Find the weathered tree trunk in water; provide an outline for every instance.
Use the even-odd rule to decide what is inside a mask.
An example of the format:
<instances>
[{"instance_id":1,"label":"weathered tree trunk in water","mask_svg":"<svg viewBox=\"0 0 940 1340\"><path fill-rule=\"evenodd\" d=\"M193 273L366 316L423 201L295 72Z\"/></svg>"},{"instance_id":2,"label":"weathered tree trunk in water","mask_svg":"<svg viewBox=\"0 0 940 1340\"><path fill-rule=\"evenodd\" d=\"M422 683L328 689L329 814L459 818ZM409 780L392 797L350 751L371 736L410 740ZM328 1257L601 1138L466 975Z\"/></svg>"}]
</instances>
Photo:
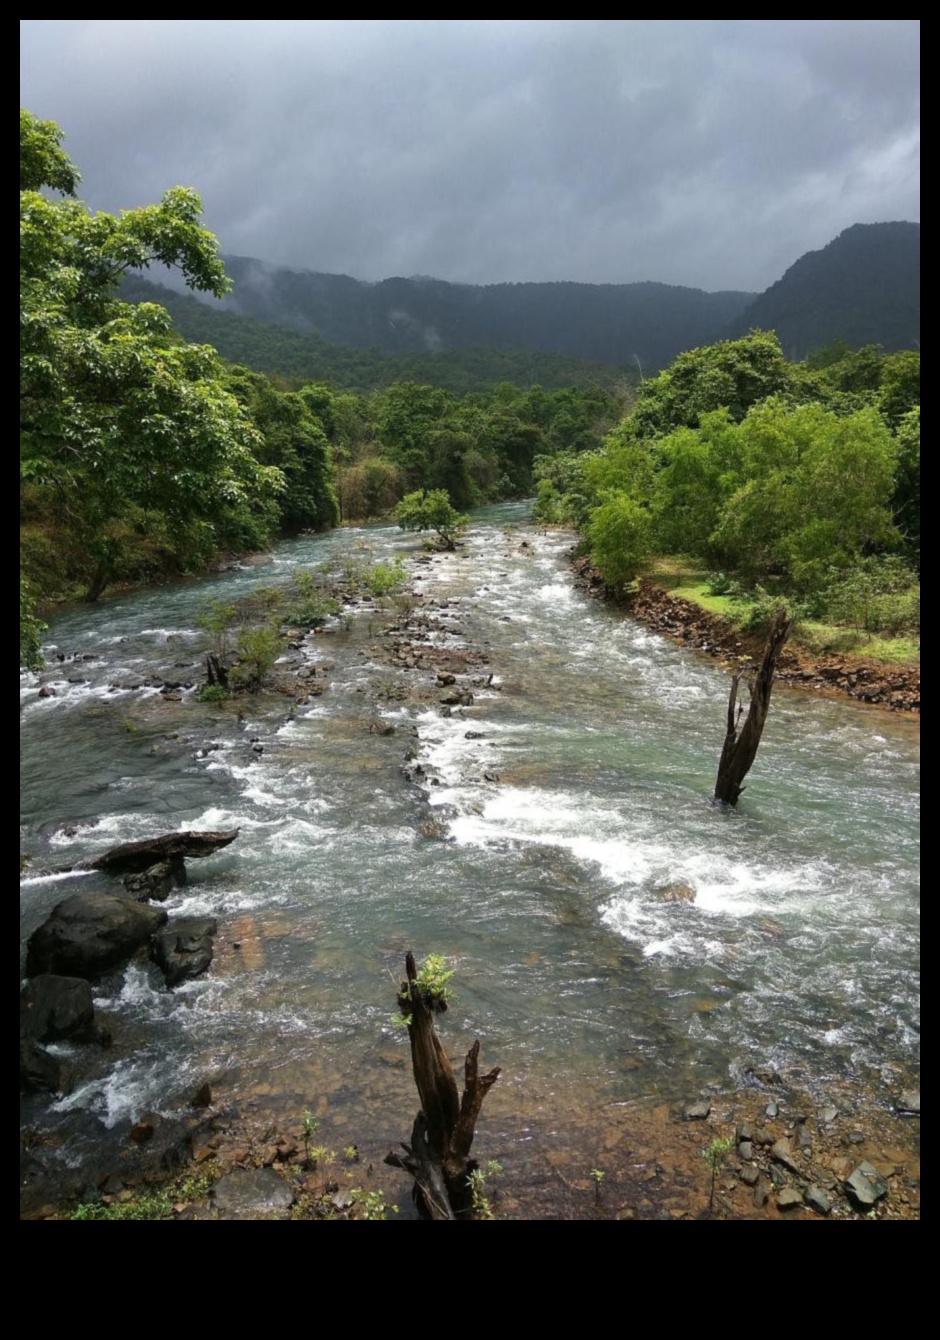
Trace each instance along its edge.
<instances>
[{"instance_id":1,"label":"weathered tree trunk in water","mask_svg":"<svg viewBox=\"0 0 940 1340\"><path fill-rule=\"evenodd\" d=\"M500 1073L498 1066L482 1076L478 1071L479 1041L473 1043L465 1058L463 1096L459 1098L455 1075L434 1028L434 1014L447 1006L417 985L417 969L412 952L406 957L406 979L399 994L399 1006L409 1019L408 1029L411 1046L413 1071L422 1107L414 1121L410 1146L404 1143L405 1157L391 1151L384 1162L408 1171L414 1179L424 1210L433 1221L472 1218L473 1201L469 1175L477 1164L469 1157L477 1120L484 1098Z\"/></svg>"},{"instance_id":2,"label":"weathered tree trunk in water","mask_svg":"<svg viewBox=\"0 0 940 1340\"><path fill-rule=\"evenodd\" d=\"M751 699L747 717L739 730L736 720L737 691L740 679L740 673L733 674L728 706L726 734L720 760L714 793L716 800L735 806L744 787L743 780L754 762L767 716L778 656L789 634L793 622L784 608L779 608L771 627L759 667L748 685ZM737 707L738 721L744 708Z\"/></svg>"}]
</instances>

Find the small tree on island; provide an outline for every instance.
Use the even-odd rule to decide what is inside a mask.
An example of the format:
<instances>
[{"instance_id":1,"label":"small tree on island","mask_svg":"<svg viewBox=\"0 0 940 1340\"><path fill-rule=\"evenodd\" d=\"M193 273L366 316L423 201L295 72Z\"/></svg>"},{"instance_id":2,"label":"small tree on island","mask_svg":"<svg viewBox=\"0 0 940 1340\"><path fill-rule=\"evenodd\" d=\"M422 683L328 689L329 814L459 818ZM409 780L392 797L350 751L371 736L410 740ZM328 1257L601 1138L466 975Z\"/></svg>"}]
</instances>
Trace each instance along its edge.
<instances>
[{"instance_id":1,"label":"small tree on island","mask_svg":"<svg viewBox=\"0 0 940 1340\"><path fill-rule=\"evenodd\" d=\"M469 518L465 515L458 513L451 503L446 489L420 490L406 495L397 505L394 515L400 527L404 530L420 532L430 530L438 536L445 550L454 550L456 546L456 536L469 524Z\"/></svg>"}]
</instances>

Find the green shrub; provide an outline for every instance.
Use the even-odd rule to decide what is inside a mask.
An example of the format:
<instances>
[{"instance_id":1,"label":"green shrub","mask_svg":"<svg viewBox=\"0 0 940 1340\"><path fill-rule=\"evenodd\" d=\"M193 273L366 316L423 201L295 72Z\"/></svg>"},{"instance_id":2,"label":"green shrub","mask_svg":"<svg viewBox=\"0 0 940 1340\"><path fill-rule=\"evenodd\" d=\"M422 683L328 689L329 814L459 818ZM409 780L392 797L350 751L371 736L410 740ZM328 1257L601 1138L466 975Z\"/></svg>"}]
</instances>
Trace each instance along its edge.
<instances>
[{"instance_id":1,"label":"green shrub","mask_svg":"<svg viewBox=\"0 0 940 1340\"><path fill-rule=\"evenodd\" d=\"M259 687L277 659L281 649L281 641L276 630L268 624L260 627L243 629L239 634L237 642L238 661L230 676L240 687L255 689Z\"/></svg>"}]
</instances>

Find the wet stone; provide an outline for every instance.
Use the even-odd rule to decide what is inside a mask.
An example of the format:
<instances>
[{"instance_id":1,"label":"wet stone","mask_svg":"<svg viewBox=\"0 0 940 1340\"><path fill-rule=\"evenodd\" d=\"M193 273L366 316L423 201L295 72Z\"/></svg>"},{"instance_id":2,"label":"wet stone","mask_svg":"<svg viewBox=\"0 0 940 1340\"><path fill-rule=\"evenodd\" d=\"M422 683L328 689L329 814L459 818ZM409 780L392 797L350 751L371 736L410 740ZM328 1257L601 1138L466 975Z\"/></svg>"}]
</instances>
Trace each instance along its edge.
<instances>
[{"instance_id":1,"label":"wet stone","mask_svg":"<svg viewBox=\"0 0 940 1340\"><path fill-rule=\"evenodd\" d=\"M223 1176L216 1185L213 1192L213 1203L220 1219L237 1220L285 1219L294 1200L294 1195L289 1185L274 1170L263 1168L247 1170L235 1170Z\"/></svg>"}]
</instances>

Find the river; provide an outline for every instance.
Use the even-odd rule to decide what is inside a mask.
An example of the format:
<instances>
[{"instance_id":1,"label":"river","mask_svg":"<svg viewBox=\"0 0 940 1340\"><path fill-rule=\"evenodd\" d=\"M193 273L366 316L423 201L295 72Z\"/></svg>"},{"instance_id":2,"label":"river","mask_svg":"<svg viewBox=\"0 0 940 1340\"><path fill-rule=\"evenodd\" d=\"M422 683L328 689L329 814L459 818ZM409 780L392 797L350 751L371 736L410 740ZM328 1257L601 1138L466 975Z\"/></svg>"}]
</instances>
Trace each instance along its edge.
<instances>
[{"instance_id":1,"label":"river","mask_svg":"<svg viewBox=\"0 0 940 1340\"><path fill-rule=\"evenodd\" d=\"M580 592L568 569L569 536L537 533L521 505L479 511L461 549L421 564L417 539L384 525L283 542L267 564L66 611L51 622L42 700L36 675L22 677L22 847L37 869L72 862L114 844L178 828L242 828L234 846L190 867L190 884L170 897L169 912L217 916L216 958L205 977L169 992L153 967L137 962L96 985L96 1002L116 1032L112 1051L66 1047L80 1074L71 1094L26 1116L44 1129L63 1166L79 1166L109 1133L121 1135L142 1112L178 1113L203 1078L235 1110L273 1113L288 1125L312 1106L338 1142L364 1136L393 1145L407 1135L415 1103L403 1035L391 1018L405 950L452 958L456 1002L443 1027L452 1055L480 1036L484 1063L503 1067L482 1119L492 1123L486 1155L506 1158L515 1143L562 1116L588 1125L602 1106L653 1098L671 1102L743 1084L750 1068L775 1069L822 1093L828 1083L858 1084L880 1101L917 1072L919 1029L918 727L907 718L777 688L758 759L737 812L710 803L724 724L727 675ZM306 640L301 655L326 669L327 690L299 707L277 694L240 698L236 704L199 704L189 688L175 702L139 682L149 676L196 680L207 642L197 618L207 604L287 581L294 565L337 567L351 556L404 556L436 645L485 652L493 684L475 688L473 704L442 715L423 671L389 665L381 632L399 616L360 605L354 618ZM98 877L34 875L21 883L23 941L60 899ZM695 890L694 903L661 901L659 890L680 883Z\"/></svg>"}]
</instances>

